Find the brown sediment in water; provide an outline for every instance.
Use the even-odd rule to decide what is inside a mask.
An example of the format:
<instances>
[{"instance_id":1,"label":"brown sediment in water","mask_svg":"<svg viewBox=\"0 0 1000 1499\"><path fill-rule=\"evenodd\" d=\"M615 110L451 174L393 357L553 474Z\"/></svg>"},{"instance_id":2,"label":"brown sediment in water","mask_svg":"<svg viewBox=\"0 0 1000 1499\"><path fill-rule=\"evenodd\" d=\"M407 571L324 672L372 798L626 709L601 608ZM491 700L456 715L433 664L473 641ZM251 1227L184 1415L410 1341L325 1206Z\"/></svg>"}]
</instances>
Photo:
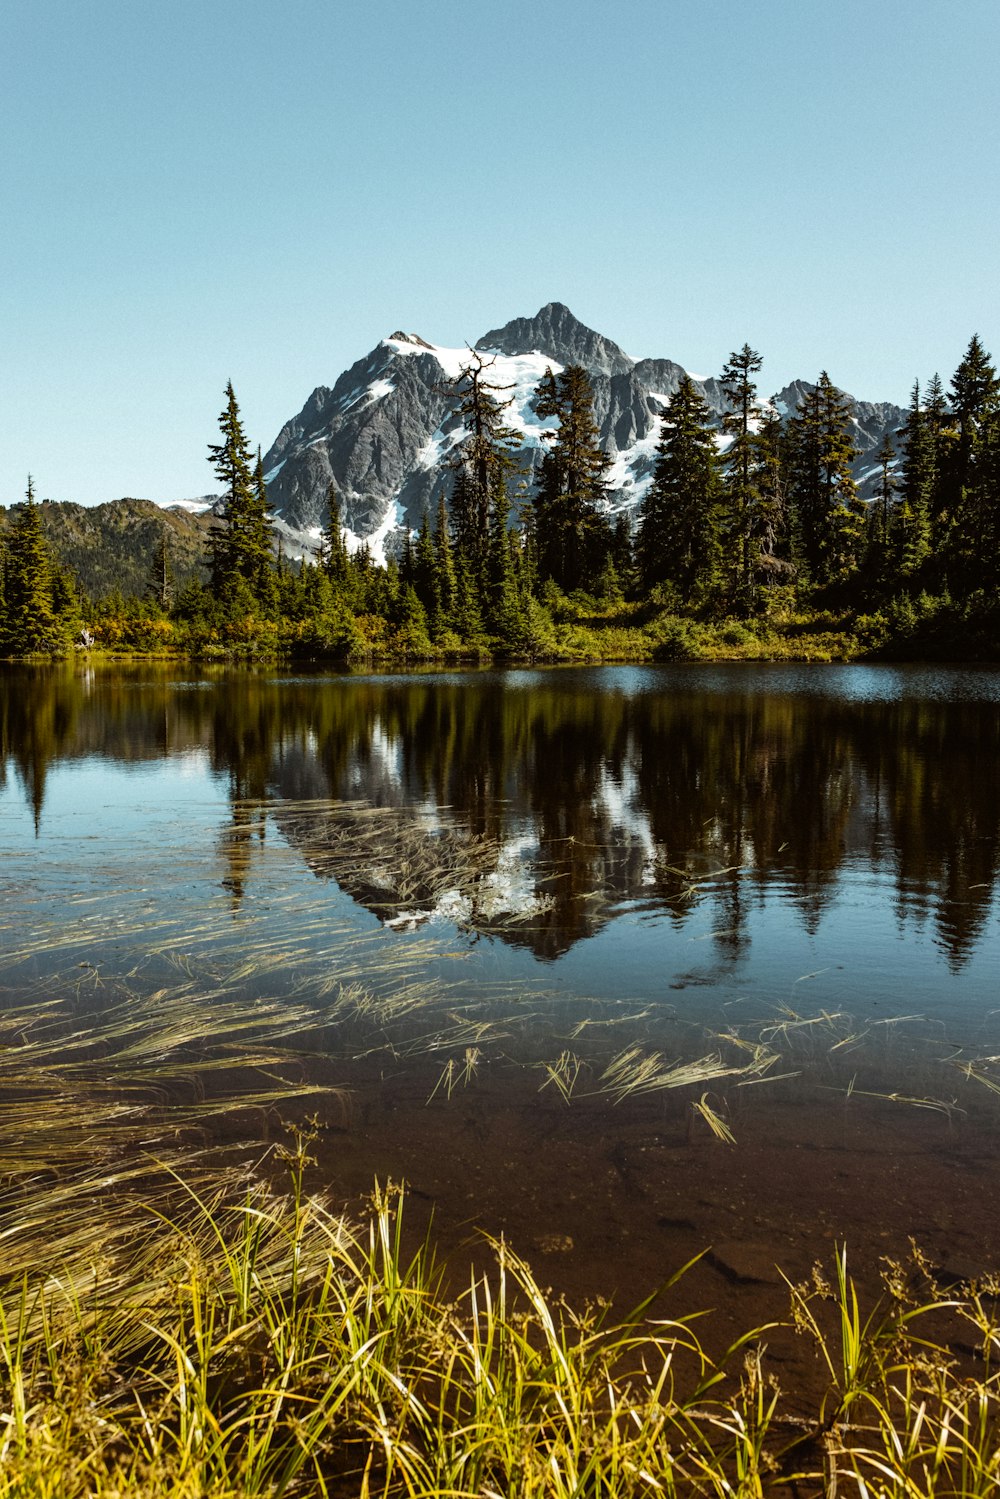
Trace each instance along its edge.
<instances>
[{"instance_id":1,"label":"brown sediment in water","mask_svg":"<svg viewBox=\"0 0 1000 1499\"><path fill-rule=\"evenodd\" d=\"M375 1179L407 1185L406 1227L414 1242L429 1232L456 1293L491 1257L482 1235L504 1239L530 1262L540 1283L574 1304L607 1299L620 1317L699 1255L678 1283L653 1302L650 1316L712 1313L698 1328L708 1348L722 1350L751 1327L789 1319L789 1282L804 1282L818 1262L829 1276L837 1248L847 1247L849 1270L869 1307L883 1294L886 1261L908 1265L917 1244L943 1287L1000 1268L1000 1223L995 1128L877 1099L756 1096L740 1120L736 1145L721 1144L704 1124L689 1125L690 1103L676 1098L582 1099L567 1106L513 1070L481 1074L474 1088L426 1103L441 1068L419 1059L405 1071L358 1078L350 1117L333 1117L313 1143L316 1182L359 1213ZM807 1393L820 1376L813 1350L785 1326L764 1336L785 1389Z\"/></svg>"}]
</instances>

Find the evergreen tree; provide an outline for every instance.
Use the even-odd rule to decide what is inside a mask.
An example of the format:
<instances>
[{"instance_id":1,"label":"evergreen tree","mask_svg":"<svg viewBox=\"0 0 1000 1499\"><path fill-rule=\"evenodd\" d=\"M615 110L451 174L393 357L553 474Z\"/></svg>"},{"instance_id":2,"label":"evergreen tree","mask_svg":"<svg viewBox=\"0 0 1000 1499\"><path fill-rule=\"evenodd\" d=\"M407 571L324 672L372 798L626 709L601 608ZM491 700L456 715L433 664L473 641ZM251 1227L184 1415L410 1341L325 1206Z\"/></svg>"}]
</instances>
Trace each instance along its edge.
<instances>
[{"instance_id":1,"label":"evergreen tree","mask_svg":"<svg viewBox=\"0 0 1000 1499\"><path fill-rule=\"evenodd\" d=\"M550 367L536 390L535 411L540 418L555 416L558 426L548 437L551 444L542 461L532 507L533 540L540 580L550 578L561 588L573 591L601 572L611 540L610 524L602 508L606 495L606 475L610 460L602 449L593 411L592 389L585 369L571 364L556 378Z\"/></svg>"},{"instance_id":2,"label":"evergreen tree","mask_svg":"<svg viewBox=\"0 0 1000 1499\"><path fill-rule=\"evenodd\" d=\"M685 375L662 413L661 432L652 482L642 503L636 548L640 573L646 590L663 581L675 585L685 602L701 601L711 590L717 571L719 552L719 505L721 489L716 446L710 425L711 411L689 377Z\"/></svg>"},{"instance_id":3,"label":"evergreen tree","mask_svg":"<svg viewBox=\"0 0 1000 1499\"><path fill-rule=\"evenodd\" d=\"M943 541L948 579L964 588L995 587L1000 569L1000 529L995 482L997 427L1000 417L1000 383L994 366L978 337L974 335L951 382L951 403L956 430L944 476L947 531Z\"/></svg>"},{"instance_id":4,"label":"evergreen tree","mask_svg":"<svg viewBox=\"0 0 1000 1499\"><path fill-rule=\"evenodd\" d=\"M984 423L1000 408L1000 384L995 367L977 335L973 335L963 358L951 381L952 408L959 425L960 437L966 461L970 461L976 440Z\"/></svg>"},{"instance_id":5,"label":"evergreen tree","mask_svg":"<svg viewBox=\"0 0 1000 1499\"><path fill-rule=\"evenodd\" d=\"M789 458L789 442L786 430L776 403L775 397L762 411L758 439L760 458L759 485L759 525L760 555L774 565L775 559L788 561L789 533L787 511L787 497Z\"/></svg>"},{"instance_id":6,"label":"evergreen tree","mask_svg":"<svg viewBox=\"0 0 1000 1499\"><path fill-rule=\"evenodd\" d=\"M528 633L524 599L520 585L518 561L516 554L517 542L507 528L508 511L505 487L501 487L493 499L486 585L486 617L489 630L503 650L518 651L524 648Z\"/></svg>"},{"instance_id":7,"label":"evergreen tree","mask_svg":"<svg viewBox=\"0 0 1000 1499\"><path fill-rule=\"evenodd\" d=\"M453 615L455 631L466 646L477 648L485 644L480 593L472 576L468 561L460 551L455 552L455 599Z\"/></svg>"},{"instance_id":8,"label":"evergreen tree","mask_svg":"<svg viewBox=\"0 0 1000 1499\"><path fill-rule=\"evenodd\" d=\"M804 397L790 427L792 450L790 497L793 506L796 540L804 565L815 584L824 585L846 579L857 567L864 528L865 514L850 467L857 453L851 434L852 409L850 399L837 390L824 370L814 388Z\"/></svg>"},{"instance_id":9,"label":"evergreen tree","mask_svg":"<svg viewBox=\"0 0 1000 1499\"><path fill-rule=\"evenodd\" d=\"M436 590L436 564L435 551L431 533L429 514L425 509L413 553L413 585L430 621L436 617L438 606Z\"/></svg>"},{"instance_id":10,"label":"evergreen tree","mask_svg":"<svg viewBox=\"0 0 1000 1499\"><path fill-rule=\"evenodd\" d=\"M949 503L947 476L952 466L952 453L957 443L958 437L940 375L935 373L928 383L923 402L924 421L929 439L928 455L927 503L932 550L938 551L943 544L949 521L947 510Z\"/></svg>"},{"instance_id":11,"label":"evergreen tree","mask_svg":"<svg viewBox=\"0 0 1000 1499\"><path fill-rule=\"evenodd\" d=\"M250 453L231 381L227 385L227 403L218 420L223 441L209 446L210 460L223 487L221 522L214 527L211 536L211 587L214 597L225 606L239 609L270 606L274 600L274 551L273 536L259 451L255 470L251 466Z\"/></svg>"},{"instance_id":12,"label":"evergreen tree","mask_svg":"<svg viewBox=\"0 0 1000 1499\"><path fill-rule=\"evenodd\" d=\"M53 600L53 582L54 568L49 545L43 529L39 508L35 500L33 481L29 475L25 500L10 531L4 591L6 604L2 643L4 654L15 655L59 652L67 643L65 630L58 617Z\"/></svg>"},{"instance_id":13,"label":"evergreen tree","mask_svg":"<svg viewBox=\"0 0 1000 1499\"><path fill-rule=\"evenodd\" d=\"M634 592L637 580L632 528L628 514L620 513L612 526L611 547L609 557L620 585L625 594L630 595Z\"/></svg>"},{"instance_id":14,"label":"evergreen tree","mask_svg":"<svg viewBox=\"0 0 1000 1499\"><path fill-rule=\"evenodd\" d=\"M930 551L930 521L932 500L935 488L936 456L934 435L921 401L920 385L918 380L914 385L906 421L900 433L903 444L902 474L899 500L890 518L889 529L889 554L892 567L902 579L911 579L919 573Z\"/></svg>"},{"instance_id":15,"label":"evergreen tree","mask_svg":"<svg viewBox=\"0 0 1000 1499\"><path fill-rule=\"evenodd\" d=\"M253 500L246 528L245 563L246 575L254 596L265 609L274 604L276 583L274 554L275 542L272 513L267 496L261 453L258 446L254 478ZM284 564L282 539L279 535L278 542L279 563Z\"/></svg>"},{"instance_id":16,"label":"evergreen tree","mask_svg":"<svg viewBox=\"0 0 1000 1499\"><path fill-rule=\"evenodd\" d=\"M753 608L755 598L762 529L762 487L764 456L758 434L757 387L753 379L763 362L760 354L745 343L741 350L731 354L719 380L730 407L722 416L722 429L731 439L723 459L724 477L722 533L726 569L729 575L731 603L738 612L747 613Z\"/></svg>"},{"instance_id":17,"label":"evergreen tree","mask_svg":"<svg viewBox=\"0 0 1000 1499\"><path fill-rule=\"evenodd\" d=\"M327 519L320 543L319 558L322 569L336 589L344 589L349 575L349 554L343 532L339 500L335 484L330 480L327 493Z\"/></svg>"},{"instance_id":18,"label":"evergreen tree","mask_svg":"<svg viewBox=\"0 0 1000 1499\"><path fill-rule=\"evenodd\" d=\"M867 572L872 581L880 583L885 581L887 569L891 566L890 536L895 516L895 496L899 486L894 471L896 451L890 434L886 430L877 457L880 472L877 487L869 507L867 519L866 560Z\"/></svg>"},{"instance_id":19,"label":"evergreen tree","mask_svg":"<svg viewBox=\"0 0 1000 1499\"><path fill-rule=\"evenodd\" d=\"M456 577L446 502L443 492L439 497L436 522L433 538L433 555L435 614L431 622L432 633L438 637L443 631L453 629L456 599Z\"/></svg>"},{"instance_id":20,"label":"evergreen tree","mask_svg":"<svg viewBox=\"0 0 1000 1499\"><path fill-rule=\"evenodd\" d=\"M172 599L174 583L166 523L161 521L154 550L146 592L148 597L164 612L168 610Z\"/></svg>"},{"instance_id":21,"label":"evergreen tree","mask_svg":"<svg viewBox=\"0 0 1000 1499\"><path fill-rule=\"evenodd\" d=\"M522 441L522 435L504 423L504 413L511 402L500 398L513 387L497 385L484 377L496 359L485 360L477 351L471 351L469 360L444 390L457 404L457 413L467 432L465 439L457 446L453 462L457 470L452 503L456 547L467 559L474 576L483 580L489 546L490 519L495 493L517 470L516 452Z\"/></svg>"}]
</instances>

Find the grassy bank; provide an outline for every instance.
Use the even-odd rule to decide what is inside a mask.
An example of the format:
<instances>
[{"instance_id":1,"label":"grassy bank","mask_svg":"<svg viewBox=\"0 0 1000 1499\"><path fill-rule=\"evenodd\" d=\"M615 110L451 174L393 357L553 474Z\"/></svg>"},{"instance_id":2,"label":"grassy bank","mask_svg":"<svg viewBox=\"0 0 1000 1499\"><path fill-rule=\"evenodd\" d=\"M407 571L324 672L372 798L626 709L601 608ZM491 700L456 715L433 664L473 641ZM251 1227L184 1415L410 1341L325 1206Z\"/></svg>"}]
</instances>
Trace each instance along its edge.
<instances>
[{"instance_id":1,"label":"grassy bank","mask_svg":"<svg viewBox=\"0 0 1000 1499\"><path fill-rule=\"evenodd\" d=\"M515 1245L480 1237L472 1271L461 1285L436 1261L432 1240L407 1233L404 1190L385 1183L349 1215L324 1192L310 1157L315 1131L345 1126L357 1104L339 1086L332 1030L348 1016L369 1016L367 1040L350 1019L346 1040L354 1049L380 1038L397 1055L404 1035L399 1023L426 999L407 984L394 1005L339 981L330 1007L239 1001L255 952L208 993L194 978L186 956L177 983L142 996L120 992L84 963L67 998L6 1007L0 1033L0 1496L626 1496L626 1495L992 1495L1000 1477L1000 1287L990 1279L942 1284L918 1251L907 1263L885 1261L881 1300L859 1304L845 1250L833 1251L803 1284L787 1286L787 1318L721 1338L685 1292L685 1266L633 1312L617 1304L571 1304L544 1289ZM602 1073L617 1101L649 1087L703 1091L700 1073L679 1079L633 1047ZM577 1075L568 1052L548 1065L540 1085L569 1102ZM768 1350L794 1337L814 1354L808 1381ZM776 1029L791 1045L807 1025L794 1016ZM418 1051L442 1044L439 1025L417 1038ZM451 1076L427 1100L448 1104Z\"/></svg>"},{"instance_id":2,"label":"grassy bank","mask_svg":"<svg viewBox=\"0 0 1000 1499\"><path fill-rule=\"evenodd\" d=\"M168 1214L154 1210L124 1240L115 1231L113 1200L101 1204L110 1233L103 1256L72 1268L54 1261L5 1282L0 1299L0 1494L11 1495L241 1496L245 1495L566 1496L821 1494L993 1495L1000 1473L1000 1334L992 1284L944 1295L920 1265L887 1267L885 1295L878 1309L859 1306L842 1253L829 1278L789 1289L791 1319L816 1350L823 1391L809 1408L771 1372L765 1328L750 1330L720 1357L709 1357L698 1318L648 1321L644 1309L613 1323L601 1308L571 1308L543 1292L526 1263L505 1243L482 1246L486 1267L459 1297L444 1293L430 1246L403 1254L401 1197L391 1189L375 1192L368 1223L352 1224L303 1187L309 1140L299 1134L286 1152L287 1186L282 1192L251 1176L242 1187L204 1191L175 1180ZM972 1350L960 1369L949 1347L957 1342Z\"/></svg>"},{"instance_id":3,"label":"grassy bank","mask_svg":"<svg viewBox=\"0 0 1000 1499\"><path fill-rule=\"evenodd\" d=\"M449 630L436 634L369 614L332 628L312 620L242 618L234 621L174 620L144 609L100 614L90 622L94 653L117 657L135 654L229 660L323 659L368 667L418 663L479 664L493 661L586 662L642 662L683 660L844 661L863 659L997 660L1000 655L1000 619L995 602L977 594L959 602L943 597L896 598L864 612L840 599L802 600L790 589L773 589L763 612L749 617L724 617L710 611L697 612L655 597L637 601L610 599L579 592L567 595L550 588L544 607L537 604L524 631L515 641L482 633L465 640Z\"/></svg>"}]
</instances>

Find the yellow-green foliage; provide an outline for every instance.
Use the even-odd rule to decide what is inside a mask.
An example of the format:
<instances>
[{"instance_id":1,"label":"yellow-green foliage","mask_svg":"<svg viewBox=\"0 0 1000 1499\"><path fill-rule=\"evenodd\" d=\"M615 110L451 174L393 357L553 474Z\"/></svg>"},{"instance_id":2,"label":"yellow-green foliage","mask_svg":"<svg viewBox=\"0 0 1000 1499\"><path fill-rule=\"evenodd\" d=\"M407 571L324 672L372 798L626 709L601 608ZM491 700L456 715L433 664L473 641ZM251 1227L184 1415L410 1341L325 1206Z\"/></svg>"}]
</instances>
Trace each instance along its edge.
<instances>
[{"instance_id":1,"label":"yellow-green foliage","mask_svg":"<svg viewBox=\"0 0 1000 1499\"><path fill-rule=\"evenodd\" d=\"M834 1277L790 1288L793 1323L815 1346L826 1387L814 1411L787 1400L768 1367L765 1329L753 1329L713 1360L688 1319L645 1321L645 1309L614 1325L601 1309L574 1310L541 1290L528 1265L503 1243L483 1244L489 1265L456 1300L444 1294L429 1245L404 1253L399 1192L376 1189L368 1222L356 1226L304 1189L308 1139L293 1135L284 1192L252 1180L241 1195L199 1192L177 1180L169 1215L149 1210L144 1227L116 1234L114 1201L79 1203L76 1212L107 1215L104 1255L87 1264L44 1264L5 1283L0 1294L0 1496L239 1496L264 1495L503 1496L624 1499L661 1494L720 1496L844 1492L890 1496L993 1495L1000 1475L1000 1340L993 1285L970 1286L961 1297L944 1297L916 1261L929 1295L919 1306L907 1298L908 1271L890 1265L883 1305L864 1311L840 1252ZM944 1347L922 1336L931 1314L982 1351L977 1377L960 1377Z\"/></svg>"}]
</instances>

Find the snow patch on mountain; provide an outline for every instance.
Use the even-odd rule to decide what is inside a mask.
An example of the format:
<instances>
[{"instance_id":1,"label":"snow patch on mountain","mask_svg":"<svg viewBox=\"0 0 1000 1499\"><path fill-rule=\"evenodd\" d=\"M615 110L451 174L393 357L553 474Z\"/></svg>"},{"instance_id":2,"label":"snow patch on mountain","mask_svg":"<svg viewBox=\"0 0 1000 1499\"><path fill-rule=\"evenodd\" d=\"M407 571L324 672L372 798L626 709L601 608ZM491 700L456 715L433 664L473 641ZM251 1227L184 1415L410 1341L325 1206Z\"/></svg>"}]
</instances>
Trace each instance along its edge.
<instances>
[{"instance_id":1,"label":"snow patch on mountain","mask_svg":"<svg viewBox=\"0 0 1000 1499\"><path fill-rule=\"evenodd\" d=\"M386 508L381 520L372 532L367 534L360 534L347 527L342 528L344 539L348 552L352 554L367 546L372 559L377 565L384 566L387 561L385 546L391 533L401 528L403 521L403 512L397 501L392 498Z\"/></svg>"},{"instance_id":2,"label":"snow patch on mountain","mask_svg":"<svg viewBox=\"0 0 1000 1499\"><path fill-rule=\"evenodd\" d=\"M354 547L366 541L380 560L391 547L392 531L419 527L422 516L454 488L454 449L465 440L452 388L475 357L484 361L483 382L496 387L505 425L519 436L524 490L531 492L555 417L540 419L535 409L537 387L549 368L557 375L569 364L581 364L590 374L602 444L610 456L609 510L635 510L649 487L659 438L659 418L685 371L666 357L635 361L610 340L586 327L561 303L550 303L533 318L519 318L483 336L473 348L437 345L414 333L395 332L341 375L333 387L317 386L299 414L284 425L265 460L272 504L291 526L305 529L325 519L328 486L334 482L341 499L343 519ZM892 405L854 402L854 436L860 450L854 472L869 491L873 481L872 464L884 434L898 428L906 414ZM794 380L772 399L783 420L793 416L810 384ZM727 401L717 378L692 375L718 421ZM720 453L728 445L721 434L715 439ZM773 404L761 399L762 411Z\"/></svg>"},{"instance_id":3,"label":"snow patch on mountain","mask_svg":"<svg viewBox=\"0 0 1000 1499\"><path fill-rule=\"evenodd\" d=\"M203 514L211 510L219 498L215 496L204 496L196 499L186 499L162 502L162 508L179 510L194 514Z\"/></svg>"}]
</instances>

